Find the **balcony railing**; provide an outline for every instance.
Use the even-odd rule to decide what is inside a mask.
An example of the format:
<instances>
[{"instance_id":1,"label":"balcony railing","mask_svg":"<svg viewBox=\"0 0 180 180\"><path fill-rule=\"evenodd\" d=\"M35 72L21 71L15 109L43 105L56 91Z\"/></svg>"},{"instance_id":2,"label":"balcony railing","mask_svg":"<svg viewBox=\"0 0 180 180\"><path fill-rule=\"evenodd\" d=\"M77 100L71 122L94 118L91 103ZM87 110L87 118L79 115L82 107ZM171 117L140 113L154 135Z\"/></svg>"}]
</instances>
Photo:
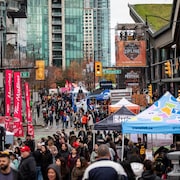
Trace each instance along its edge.
<instances>
[{"instance_id":1,"label":"balcony railing","mask_svg":"<svg viewBox=\"0 0 180 180\"><path fill-rule=\"evenodd\" d=\"M61 4L52 4L52 8L61 8L62 7Z\"/></svg>"},{"instance_id":2,"label":"balcony railing","mask_svg":"<svg viewBox=\"0 0 180 180\"><path fill-rule=\"evenodd\" d=\"M60 21L52 21L52 24L55 25L61 25L63 23Z\"/></svg>"},{"instance_id":3,"label":"balcony railing","mask_svg":"<svg viewBox=\"0 0 180 180\"><path fill-rule=\"evenodd\" d=\"M57 17L62 16L62 13L58 12L52 12L52 16L59 16Z\"/></svg>"},{"instance_id":4,"label":"balcony railing","mask_svg":"<svg viewBox=\"0 0 180 180\"><path fill-rule=\"evenodd\" d=\"M6 33L9 34L17 34L18 30L18 27L14 25L10 24L12 25L8 25L6 28Z\"/></svg>"},{"instance_id":5,"label":"balcony railing","mask_svg":"<svg viewBox=\"0 0 180 180\"><path fill-rule=\"evenodd\" d=\"M16 1L8 1L7 5L7 9L8 11L12 11L17 12L19 9L18 2Z\"/></svg>"}]
</instances>

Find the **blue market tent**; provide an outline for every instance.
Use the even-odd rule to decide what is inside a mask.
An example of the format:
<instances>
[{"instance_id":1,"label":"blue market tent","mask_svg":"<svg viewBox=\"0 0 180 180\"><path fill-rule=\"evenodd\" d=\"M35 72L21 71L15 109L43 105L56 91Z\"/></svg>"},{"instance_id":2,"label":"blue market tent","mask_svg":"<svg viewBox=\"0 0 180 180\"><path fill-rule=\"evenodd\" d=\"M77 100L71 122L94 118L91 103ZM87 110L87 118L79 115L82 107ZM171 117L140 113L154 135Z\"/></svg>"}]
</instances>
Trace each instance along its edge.
<instances>
[{"instance_id":1,"label":"blue market tent","mask_svg":"<svg viewBox=\"0 0 180 180\"><path fill-rule=\"evenodd\" d=\"M126 120L130 119L132 117L136 115L124 106L123 105L120 109L113 113L111 115L104 119L99 122L95 123L94 125L94 129L97 130L112 130L121 131L122 127L121 129L121 123Z\"/></svg>"},{"instance_id":2,"label":"blue market tent","mask_svg":"<svg viewBox=\"0 0 180 180\"><path fill-rule=\"evenodd\" d=\"M110 90L109 89L105 89L102 93L101 91L101 95L100 93L97 97L96 95L96 99L97 101L108 100L110 97Z\"/></svg>"},{"instance_id":3,"label":"blue market tent","mask_svg":"<svg viewBox=\"0 0 180 180\"><path fill-rule=\"evenodd\" d=\"M123 134L174 134L179 134L180 132L180 104L174 96L168 92L166 92L162 97L148 108L142 112L127 121L123 122L122 125L122 130Z\"/></svg>"},{"instance_id":4,"label":"blue market tent","mask_svg":"<svg viewBox=\"0 0 180 180\"><path fill-rule=\"evenodd\" d=\"M101 91L103 90L98 90L88 95L90 96L86 97L89 99L93 98L97 100L97 101L108 100L110 97L110 90L108 89L104 89L106 90Z\"/></svg>"}]
</instances>

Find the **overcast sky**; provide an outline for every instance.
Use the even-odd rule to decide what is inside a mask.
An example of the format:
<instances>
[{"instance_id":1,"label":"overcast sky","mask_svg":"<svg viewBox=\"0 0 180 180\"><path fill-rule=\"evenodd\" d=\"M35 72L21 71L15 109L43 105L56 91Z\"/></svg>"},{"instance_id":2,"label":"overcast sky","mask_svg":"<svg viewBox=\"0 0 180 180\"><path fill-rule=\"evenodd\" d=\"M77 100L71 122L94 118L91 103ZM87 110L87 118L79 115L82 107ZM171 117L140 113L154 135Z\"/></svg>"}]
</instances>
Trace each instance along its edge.
<instances>
[{"instance_id":1,"label":"overcast sky","mask_svg":"<svg viewBox=\"0 0 180 180\"><path fill-rule=\"evenodd\" d=\"M113 64L115 61L115 56L114 39L114 29L117 23L132 23L134 22L131 17L130 18L128 4L169 4L173 2L173 0L110 0L111 6L111 55L112 53L111 59Z\"/></svg>"}]
</instances>

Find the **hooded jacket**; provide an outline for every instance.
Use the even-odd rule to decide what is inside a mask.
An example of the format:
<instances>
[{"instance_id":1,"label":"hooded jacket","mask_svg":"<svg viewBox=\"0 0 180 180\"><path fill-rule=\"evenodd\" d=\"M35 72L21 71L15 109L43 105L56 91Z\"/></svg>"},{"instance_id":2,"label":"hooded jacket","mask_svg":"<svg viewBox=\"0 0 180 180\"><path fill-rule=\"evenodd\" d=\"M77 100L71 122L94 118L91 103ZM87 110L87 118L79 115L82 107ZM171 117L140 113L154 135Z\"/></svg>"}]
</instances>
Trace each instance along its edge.
<instances>
[{"instance_id":1,"label":"hooded jacket","mask_svg":"<svg viewBox=\"0 0 180 180\"><path fill-rule=\"evenodd\" d=\"M161 178L156 175L151 172L153 171L145 170L142 174L142 176L137 180L161 180Z\"/></svg>"},{"instance_id":2,"label":"hooded jacket","mask_svg":"<svg viewBox=\"0 0 180 180\"><path fill-rule=\"evenodd\" d=\"M47 171L50 169L53 169L56 173L56 180L61 180L60 169L60 167L55 164L52 164L48 166Z\"/></svg>"}]
</instances>

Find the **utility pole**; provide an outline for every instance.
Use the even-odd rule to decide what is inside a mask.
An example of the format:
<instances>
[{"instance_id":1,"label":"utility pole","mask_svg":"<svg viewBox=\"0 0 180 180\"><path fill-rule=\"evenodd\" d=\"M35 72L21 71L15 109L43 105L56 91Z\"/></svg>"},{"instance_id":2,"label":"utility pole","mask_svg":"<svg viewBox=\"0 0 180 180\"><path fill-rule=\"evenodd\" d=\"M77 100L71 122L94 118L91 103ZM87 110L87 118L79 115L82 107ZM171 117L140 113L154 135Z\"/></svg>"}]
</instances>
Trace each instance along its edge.
<instances>
[{"instance_id":1,"label":"utility pole","mask_svg":"<svg viewBox=\"0 0 180 180\"><path fill-rule=\"evenodd\" d=\"M1 37L0 42L0 48L1 52L0 59L1 60L0 65L1 69L3 66L3 32L5 28L3 24L3 17L0 17L0 39Z\"/></svg>"}]
</instances>

